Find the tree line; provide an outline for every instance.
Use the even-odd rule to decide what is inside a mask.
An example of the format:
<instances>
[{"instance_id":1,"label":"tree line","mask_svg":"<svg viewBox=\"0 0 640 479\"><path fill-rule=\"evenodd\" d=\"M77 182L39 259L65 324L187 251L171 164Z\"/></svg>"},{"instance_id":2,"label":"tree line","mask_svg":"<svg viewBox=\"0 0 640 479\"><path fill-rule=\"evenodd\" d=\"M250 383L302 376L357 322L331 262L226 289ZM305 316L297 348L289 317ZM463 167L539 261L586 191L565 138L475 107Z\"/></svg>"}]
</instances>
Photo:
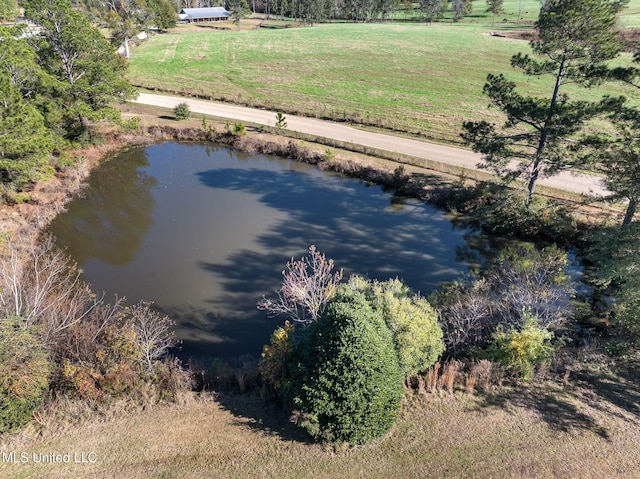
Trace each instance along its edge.
<instances>
[{"instance_id":1,"label":"tree line","mask_svg":"<svg viewBox=\"0 0 640 479\"><path fill-rule=\"evenodd\" d=\"M383 21L391 18L402 8L417 12L425 21L436 21L448 14L455 22L472 13L474 0L421 0L415 4L407 4L397 0L226 0L219 2L208 0L76 0L75 5L85 11L94 22L106 24L115 38L122 39L137 29L153 27L162 30L175 26L176 14L183 8L200 8L218 6L223 6L233 13L258 13L296 19L308 23L315 23L333 20L345 20L357 22ZM496 14L500 11L502 0L490 0Z\"/></svg>"},{"instance_id":2,"label":"tree line","mask_svg":"<svg viewBox=\"0 0 640 479\"><path fill-rule=\"evenodd\" d=\"M134 90L124 78L126 62L114 52L114 48L92 24L87 16L73 8L70 0L26 0L22 3L27 18L42 28L36 35L20 25L0 26L0 98L2 102L0 119L0 177L4 199L10 199L14 193L22 191L31 182L49 175L60 161L60 152L75 142L90 142L95 136L95 127L99 121L107 119L116 120L120 116L112 106L113 101L125 101L133 96Z\"/></svg>"},{"instance_id":3,"label":"tree line","mask_svg":"<svg viewBox=\"0 0 640 479\"><path fill-rule=\"evenodd\" d=\"M415 6L399 0L250 0L250 6L252 11L283 17L292 18L309 23L313 23L334 20L346 20L356 22L362 22L383 21L391 19L401 9L410 8L421 16L424 20L429 22L439 20L449 13L453 20L457 21L470 14L473 9L473 0L419 0ZM228 8L234 8L239 0L227 0Z\"/></svg>"}]
</instances>

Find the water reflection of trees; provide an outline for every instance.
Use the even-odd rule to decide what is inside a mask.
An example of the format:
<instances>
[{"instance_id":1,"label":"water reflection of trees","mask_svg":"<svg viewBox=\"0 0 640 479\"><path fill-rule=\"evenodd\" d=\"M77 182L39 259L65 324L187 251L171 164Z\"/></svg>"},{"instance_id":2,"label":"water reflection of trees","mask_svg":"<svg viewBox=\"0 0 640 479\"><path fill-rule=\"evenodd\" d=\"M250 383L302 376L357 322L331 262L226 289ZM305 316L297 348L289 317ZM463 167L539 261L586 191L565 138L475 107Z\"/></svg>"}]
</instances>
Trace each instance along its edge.
<instances>
[{"instance_id":1,"label":"water reflection of trees","mask_svg":"<svg viewBox=\"0 0 640 479\"><path fill-rule=\"evenodd\" d=\"M456 245L463 246L464 240L462 232L455 229L439 210L411 199L399 197L390 199L380 191L380 187L368 187L362 182L341 177L329 178L322 174L304 174L288 169L273 171L250 169L241 170L230 168L210 170L199 175L202 183L210 187L242 191L258 195L259 201L271 208L286 211L289 219L275 224L255 240L261 248L256 251L243 250L232 252L222 264L202 263L202 267L212 272L223 284L223 294L211 300L212 308L230 309L255 305L262 294L271 294L279 285L283 268L288 258L304 256L311 244L335 260L336 266L345 268L345 274L356 273L383 280L399 276L415 289L427 295L444 281L453 279L466 270L466 265L456 262ZM255 310L247 313L247 319L258 326ZM263 343L267 341L270 331L263 330ZM262 328L274 326L263 323ZM221 323L221 331L227 328Z\"/></svg>"},{"instance_id":2,"label":"water reflection of trees","mask_svg":"<svg viewBox=\"0 0 640 479\"><path fill-rule=\"evenodd\" d=\"M103 164L90 178L82 197L76 199L69 204L68 212L55 218L49 229L57 238L59 244L65 245L73 258L81 265L88 259L97 258L111 265L123 265L130 261L140 245L143 237L152 224L152 212L155 202L150 190L158 182L139 169L149 166L146 149L141 147L123 152Z\"/></svg>"},{"instance_id":3,"label":"water reflection of trees","mask_svg":"<svg viewBox=\"0 0 640 479\"><path fill-rule=\"evenodd\" d=\"M437 209L406 197L382 194L380 187L340 176L321 172L308 165L277 157L267 163L253 164L257 156L242 154L217 145L183 146L175 154L181 157L206 154L217 166L198 175L200 182L207 187L238 191L255 195L258 201L269 208L287 213L276 215L278 222L247 211L241 222L264 222L269 225L252 241L257 247L232 249L223 261L203 261L197 266L211 272L213 288L220 286L221 294L213 294L204 305L168 305L161 311L176 319L178 332L184 339L183 354L201 356L226 356L250 351L256 355L280 320L269 318L255 307L260 297L277 289L285 263L293 256L301 257L313 243L348 274L356 273L383 280L398 276L425 295L467 270L466 263L472 256L465 246L464 230L457 228ZM70 212L56 219L52 229L80 263L94 257L112 265L123 265L132 260L151 224L155 202L152 189L157 180L140 170L149 166L145 148L138 148L123 153L104 165L92 178L85 197L70 203ZM197 216L212 227L202 229L199 234L209 236L212 249L216 247L214 230L233 228L239 221L226 226L204 202L202 209L194 207L183 213ZM176 148L169 144L153 147L154 158L173 153L165 147ZM176 253L183 246L175 244Z\"/></svg>"}]
</instances>

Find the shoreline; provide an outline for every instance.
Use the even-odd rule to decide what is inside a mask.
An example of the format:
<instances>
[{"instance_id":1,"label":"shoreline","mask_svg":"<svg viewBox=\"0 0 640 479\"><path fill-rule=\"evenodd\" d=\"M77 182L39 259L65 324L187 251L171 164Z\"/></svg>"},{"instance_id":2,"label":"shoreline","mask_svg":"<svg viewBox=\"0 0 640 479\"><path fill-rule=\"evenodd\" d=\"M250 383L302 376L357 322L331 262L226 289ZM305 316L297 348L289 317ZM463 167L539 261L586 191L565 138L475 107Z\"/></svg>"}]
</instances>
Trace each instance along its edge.
<instances>
[{"instance_id":1,"label":"shoreline","mask_svg":"<svg viewBox=\"0 0 640 479\"><path fill-rule=\"evenodd\" d=\"M425 201L442 208L454 192L466 187L474 186L483 181L489 181L485 175L471 177L459 174L437 171L403 162L359 152L324 145L269 132L263 128L249 126L243 136L226 133L226 124L217 119L191 119L178 122L167 116L160 115L158 109L150 109L138 105L126 104L121 107L123 119L137 117L141 120L139 131L126 131L121 128L104 128L102 133L104 140L102 144L65 152L70 157L77 159L72 164L57 170L51 178L37 182L27 193L30 199L26 203L0 205L0 233L5 235L34 228L40 230L62 211L65 207L84 187L84 182L94 169L116 152L131 147L170 141L219 143L249 153L273 154L307 163L366 181L395 188L399 193ZM591 223L621 212L617 209L600 205L590 205L551 195L550 198L574 205L582 220ZM206 121L207 131L202 127Z\"/></svg>"}]
</instances>

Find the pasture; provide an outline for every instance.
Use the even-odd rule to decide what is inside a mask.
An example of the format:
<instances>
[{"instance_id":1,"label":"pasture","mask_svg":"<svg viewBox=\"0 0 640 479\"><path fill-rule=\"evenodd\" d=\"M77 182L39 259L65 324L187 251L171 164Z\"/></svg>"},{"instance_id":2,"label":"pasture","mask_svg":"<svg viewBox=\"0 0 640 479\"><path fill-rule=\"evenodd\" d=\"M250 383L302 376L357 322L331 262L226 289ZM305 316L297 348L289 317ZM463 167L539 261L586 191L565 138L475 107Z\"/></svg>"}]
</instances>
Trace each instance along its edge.
<instances>
[{"instance_id":1,"label":"pasture","mask_svg":"<svg viewBox=\"0 0 640 479\"><path fill-rule=\"evenodd\" d=\"M459 142L460 125L464 120L481 118L498 119L498 112L487 109L487 100L481 93L488 73L504 73L519 85L522 93L549 95L552 88L551 78L531 78L510 67L510 57L518 52L530 52L527 41L489 35L490 31L505 33L531 27L528 19L516 24L518 1L507 2L505 18L510 18L509 9L516 8L515 20L491 26L491 18L476 1L478 15L460 23L443 22L435 23L399 22L364 24L323 24L300 28L241 30L214 30L207 25L181 26L165 34L157 35L134 51L130 64L130 79L136 86L310 116L348 121L421 135L433 140ZM584 98L598 98L603 94L635 95L616 84L591 91L566 89ZM634 0L624 21L634 23L640 16L640 0ZM628 62L631 56L625 53L619 61ZM539 5L537 1L523 2L525 6Z\"/></svg>"}]
</instances>

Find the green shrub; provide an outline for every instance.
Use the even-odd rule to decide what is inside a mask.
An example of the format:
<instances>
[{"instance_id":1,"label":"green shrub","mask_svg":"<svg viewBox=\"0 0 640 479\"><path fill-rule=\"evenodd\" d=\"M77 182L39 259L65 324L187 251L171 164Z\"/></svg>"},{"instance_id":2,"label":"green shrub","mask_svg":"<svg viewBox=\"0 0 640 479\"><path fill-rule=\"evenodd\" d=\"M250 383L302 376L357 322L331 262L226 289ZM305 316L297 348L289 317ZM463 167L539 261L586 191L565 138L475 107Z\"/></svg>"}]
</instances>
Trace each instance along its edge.
<instances>
[{"instance_id":1,"label":"green shrub","mask_svg":"<svg viewBox=\"0 0 640 479\"><path fill-rule=\"evenodd\" d=\"M30 421L34 410L41 406L49 385L50 364L47 357L45 347L36 328L26 328L21 320L9 319L0 319L0 433L16 429Z\"/></svg>"},{"instance_id":2,"label":"green shrub","mask_svg":"<svg viewBox=\"0 0 640 479\"><path fill-rule=\"evenodd\" d=\"M264 346L260 363L259 368L262 380L269 386L275 390L280 388L286 376L287 362L290 356L294 346L293 335L295 328L289 321L285 321L285 325L276 329L271 336L270 346Z\"/></svg>"},{"instance_id":3,"label":"green shrub","mask_svg":"<svg viewBox=\"0 0 640 479\"><path fill-rule=\"evenodd\" d=\"M335 154L331 149L327 148L325 151L325 161L330 162L334 160L335 158Z\"/></svg>"},{"instance_id":4,"label":"green shrub","mask_svg":"<svg viewBox=\"0 0 640 479\"><path fill-rule=\"evenodd\" d=\"M400 165L394 169L392 177L392 184L395 189L400 192L406 186L408 178L406 174L404 165Z\"/></svg>"},{"instance_id":5,"label":"green shrub","mask_svg":"<svg viewBox=\"0 0 640 479\"><path fill-rule=\"evenodd\" d=\"M187 119L190 117L191 113L190 108L188 104L183 102L175 106L173 112L174 112L174 116L176 120L182 120Z\"/></svg>"},{"instance_id":6,"label":"green shrub","mask_svg":"<svg viewBox=\"0 0 640 479\"><path fill-rule=\"evenodd\" d=\"M397 278L382 282L375 281L371 282L357 276L352 276L346 288L362 292L373 308L381 313L388 327L393 333L394 341L398 354L401 368L406 376L414 376L430 368L444 351L443 332L438 320L438 315L425 298L413 293L410 288Z\"/></svg>"},{"instance_id":7,"label":"green shrub","mask_svg":"<svg viewBox=\"0 0 640 479\"><path fill-rule=\"evenodd\" d=\"M122 119L121 123L122 127L127 130L139 132L141 129L140 122L141 124L141 118L139 117L135 117L135 116L123 121Z\"/></svg>"},{"instance_id":8,"label":"green shrub","mask_svg":"<svg viewBox=\"0 0 640 479\"><path fill-rule=\"evenodd\" d=\"M535 195L527 206L525 196L502 192L490 198L487 206L481 207L475 212L475 216L481 219L486 230L494 234L522 237L543 236L558 241L566 241L574 237L577 231L577 223L575 217L565 208L550 203L546 198Z\"/></svg>"},{"instance_id":9,"label":"green shrub","mask_svg":"<svg viewBox=\"0 0 640 479\"><path fill-rule=\"evenodd\" d=\"M277 112L276 114L276 118L275 127L279 129L284 129L288 127L285 115L281 112Z\"/></svg>"},{"instance_id":10,"label":"green shrub","mask_svg":"<svg viewBox=\"0 0 640 479\"><path fill-rule=\"evenodd\" d=\"M307 329L304 336L297 345L290 363L289 382L281 389L295 410L294 415L302 426L316 439L334 442L362 443L379 436L389 430L397 416L403 393L403 378L394 347L392 335L378 311L374 311L361 293L342 291L329 303L322 317Z\"/></svg>"},{"instance_id":11,"label":"green shrub","mask_svg":"<svg viewBox=\"0 0 640 479\"><path fill-rule=\"evenodd\" d=\"M591 246L586 252L586 259L596 265L595 273L590 279L599 296L614 298L609 305L602 304L606 309L599 314L608 314L612 327L608 332L614 336L614 342L619 343L614 349L619 350L629 346L640 347L640 268L638 268L638 257L640 241L640 222L636 221L621 230L619 226L602 227L595 231L591 232L590 242Z\"/></svg>"},{"instance_id":12,"label":"green shrub","mask_svg":"<svg viewBox=\"0 0 640 479\"><path fill-rule=\"evenodd\" d=\"M235 122L234 125L233 130L233 134L236 136L245 136L246 134L246 129L244 124L240 122Z\"/></svg>"},{"instance_id":13,"label":"green shrub","mask_svg":"<svg viewBox=\"0 0 640 479\"><path fill-rule=\"evenodd\" d=\"M534 316L528 315L521 329L512 329L506 330L501 326L497 328L492 337L492 341L487 349L486 353L490 359L498 362L508 370L528 381L532 379L536 367L552 358L555 350L552 341L555 335L543 326L539 322Z\"/></svg>"}]
</instances>

